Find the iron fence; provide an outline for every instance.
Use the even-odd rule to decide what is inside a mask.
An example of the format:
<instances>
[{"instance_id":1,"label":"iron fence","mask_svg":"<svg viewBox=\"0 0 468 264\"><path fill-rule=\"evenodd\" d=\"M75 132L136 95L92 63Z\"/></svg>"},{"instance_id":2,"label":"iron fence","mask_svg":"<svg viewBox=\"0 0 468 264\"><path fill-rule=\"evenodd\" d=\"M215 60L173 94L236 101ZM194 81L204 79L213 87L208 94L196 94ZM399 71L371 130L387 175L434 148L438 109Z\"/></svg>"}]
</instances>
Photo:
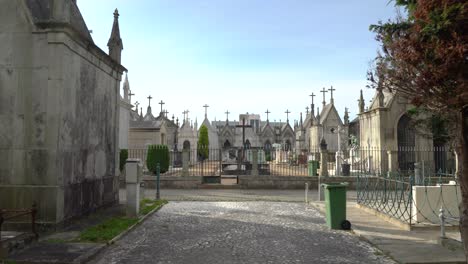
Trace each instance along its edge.
<instances>
[{"instance_id":1,"label":"iron fence","mask_svg":"<svg viewBox=\"0 0 468 264\"><path fill-rule=\"evenodd\" d=\"M458 206L461 200L460 189L455 176L454 156L450 150L439 147L428 149L422 149L405 147L394 151L382 151L375 149L360 149L357 156L361 164L353 170L357 177L357 202L370 208L411 225L422 224L440 224L439 214L442 208L446 215L446 219L449 224L456 225L459 214Z\"/></svg>"}]
</instances>

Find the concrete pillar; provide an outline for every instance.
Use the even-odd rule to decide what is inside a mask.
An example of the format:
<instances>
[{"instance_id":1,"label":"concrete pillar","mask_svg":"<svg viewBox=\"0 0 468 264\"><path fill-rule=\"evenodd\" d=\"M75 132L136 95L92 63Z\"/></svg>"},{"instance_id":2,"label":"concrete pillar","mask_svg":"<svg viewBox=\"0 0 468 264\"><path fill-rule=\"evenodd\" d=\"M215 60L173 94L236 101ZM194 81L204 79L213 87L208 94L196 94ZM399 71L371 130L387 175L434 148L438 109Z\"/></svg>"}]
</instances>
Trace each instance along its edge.
<instances>
[{"instance_id":1,"label":"concrete pillar","mask_svg":"<svg viewBox=\"0 0 468 264\"><path fill-rule=\"evenodd\" d=\"M142 176L142 167L140 164L140 159L128 159L125 166L126 184L126 198L127 202L126 209L126 213L127 217L137 217L139 213L140 195L140 184Z\"/></svg>"},{"instance_id":2,"label":"concrete pillar","mask_svg":"<svg viewBox=\"0 0 468 264\"><path fill-rule=\"evenodd\" d=\"M335 157L336 161L335 172L335 176L341 176L341 166L342 162L343 154L341 150L340 150L336 152Z\"/></svg>"},{"instance_id":3,"label":"concrete pillar","mask_svg":"<svg viewBox=\"0 0 468 264\"><path fill-rule=\"evenodd\" d=\"M251 150L252 158L252 176L258 176L259 172L258 171L258 151L257 149L253 149Z\"/></svg>"},{"instance_id":4,"label":"concrete pillar","mask_svg":"<svg viewBox=\"0 0 468 264\"><path fill-rule=\"evenodd\" d=\"M189 161L190 157L189 152L187 149L184 149L182 152L182 176L188 176L189 174Z\"/></svg>"}]
</instances>

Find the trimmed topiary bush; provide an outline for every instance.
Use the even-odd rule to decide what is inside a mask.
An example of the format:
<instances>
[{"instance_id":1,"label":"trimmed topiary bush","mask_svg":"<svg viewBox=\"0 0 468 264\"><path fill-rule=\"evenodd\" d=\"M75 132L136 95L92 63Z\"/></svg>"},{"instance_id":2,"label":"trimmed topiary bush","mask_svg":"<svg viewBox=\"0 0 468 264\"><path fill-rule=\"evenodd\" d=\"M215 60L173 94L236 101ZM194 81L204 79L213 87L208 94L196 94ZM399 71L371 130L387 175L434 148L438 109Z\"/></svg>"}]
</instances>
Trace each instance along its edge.
<instances>
[{"instance_id":1,"label":"trimmed topiary bush","mask_svg":"<svg viewBox=\"0 0 468 264\"><path fill-rule=\"evenodd\" d=\"M128 158L128 150L126 149L121 149L120 152L120 161L119 168L121 172L124 170L125 164Z\"/></svg>"},{"instance_id":2,"label":"trimmed topiary bush","mask_svg":"<svg viewBox=\"0 0 468 264\"><path fill-rule=\"evenodd\" d=\"M169 150L167 146L165 145L150 145L148 147L146 163L148 170L154 174L156 174L156 169L158 162L160 165L160 173L164 173L168 171L169 167L170 158L169 157Z\"/></svg>"},{"instance_id":3,"label":"trimmed topiary bush","mask_svg":"<svg viewBox=\"0 0 468 264\"><path fill-rule=\"evenodd\" d=\"M199 134L199 138L197 146L197 150L198 156L201 160L204 160L208 158L209 154L209 145L208 130L206 126L204 125L203 124L200 128Z\"/></svg>"}]
</instances>

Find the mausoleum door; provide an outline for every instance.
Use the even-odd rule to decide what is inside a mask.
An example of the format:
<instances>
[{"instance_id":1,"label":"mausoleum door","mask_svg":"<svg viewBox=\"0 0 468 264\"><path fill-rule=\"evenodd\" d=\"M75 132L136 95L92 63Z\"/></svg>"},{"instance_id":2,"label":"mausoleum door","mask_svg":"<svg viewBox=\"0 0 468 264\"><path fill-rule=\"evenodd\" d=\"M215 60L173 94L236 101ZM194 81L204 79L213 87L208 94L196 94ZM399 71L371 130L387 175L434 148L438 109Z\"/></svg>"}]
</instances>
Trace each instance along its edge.
<instances>
[{"instance_id":1,"label":"mausoleum door","mask_svg":"<svg viewBox=\"0 0 468 264\"><path fill-rule=\"evenodd\" d=\"M398 151L398 157L399 169L402 171L410 171L414 170L415 154L415 132L411 125L411 120L409 116L405 114L400 119L398 123L397 129Z\"/></svg>"}]
</instances>

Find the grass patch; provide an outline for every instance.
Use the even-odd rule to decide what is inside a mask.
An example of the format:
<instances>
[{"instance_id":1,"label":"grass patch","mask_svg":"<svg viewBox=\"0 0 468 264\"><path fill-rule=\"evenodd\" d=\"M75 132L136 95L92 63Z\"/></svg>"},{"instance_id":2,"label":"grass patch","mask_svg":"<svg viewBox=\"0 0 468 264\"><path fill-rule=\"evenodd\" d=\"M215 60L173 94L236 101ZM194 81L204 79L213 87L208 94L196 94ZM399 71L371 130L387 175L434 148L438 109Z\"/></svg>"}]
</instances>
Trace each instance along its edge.
<instances>
[{"instance_id":1,"label":"grass patch","mask_svg":"<svg viewBox=\"0 0 468 264\"><path fill-rule=\"evenodd\" d=\"M138 221L138 219L134 218L119 217L115 217L108 220L98 225L89 228L85 230L80 234L79 241L86 242L107 242L127 229Z\"/></svg>"},{"instance_id":2,"label":"grass patch","mask_svg":"<svg viewBox=\"0 0 468 264\"><path fill-rule=\"evenodd\" d=\"M145 215L157 208L159 208L168 203L168 201L166 200L159 200L143 199L140 203L140 213L141 215Z\"/></svg>"},{"instance_id":3,"label":"grass patch","mask_svg":"<svg viewBox=\"0 0 468 264\"><path fill-rule=\"evenodd\" d=\"M84 230L76 241L83 242L95 242L99 243L108 242L121 233L126 230L131 226L138 222L138 218L114 217L108 220L107 220L100 224L91 227ZM161 207L169 202L166 200L159 200L143 199L140 203L140 216L146 215L153 210ZM59 243L62 241L50 241Z\"/></svg>"}]
</instances>

